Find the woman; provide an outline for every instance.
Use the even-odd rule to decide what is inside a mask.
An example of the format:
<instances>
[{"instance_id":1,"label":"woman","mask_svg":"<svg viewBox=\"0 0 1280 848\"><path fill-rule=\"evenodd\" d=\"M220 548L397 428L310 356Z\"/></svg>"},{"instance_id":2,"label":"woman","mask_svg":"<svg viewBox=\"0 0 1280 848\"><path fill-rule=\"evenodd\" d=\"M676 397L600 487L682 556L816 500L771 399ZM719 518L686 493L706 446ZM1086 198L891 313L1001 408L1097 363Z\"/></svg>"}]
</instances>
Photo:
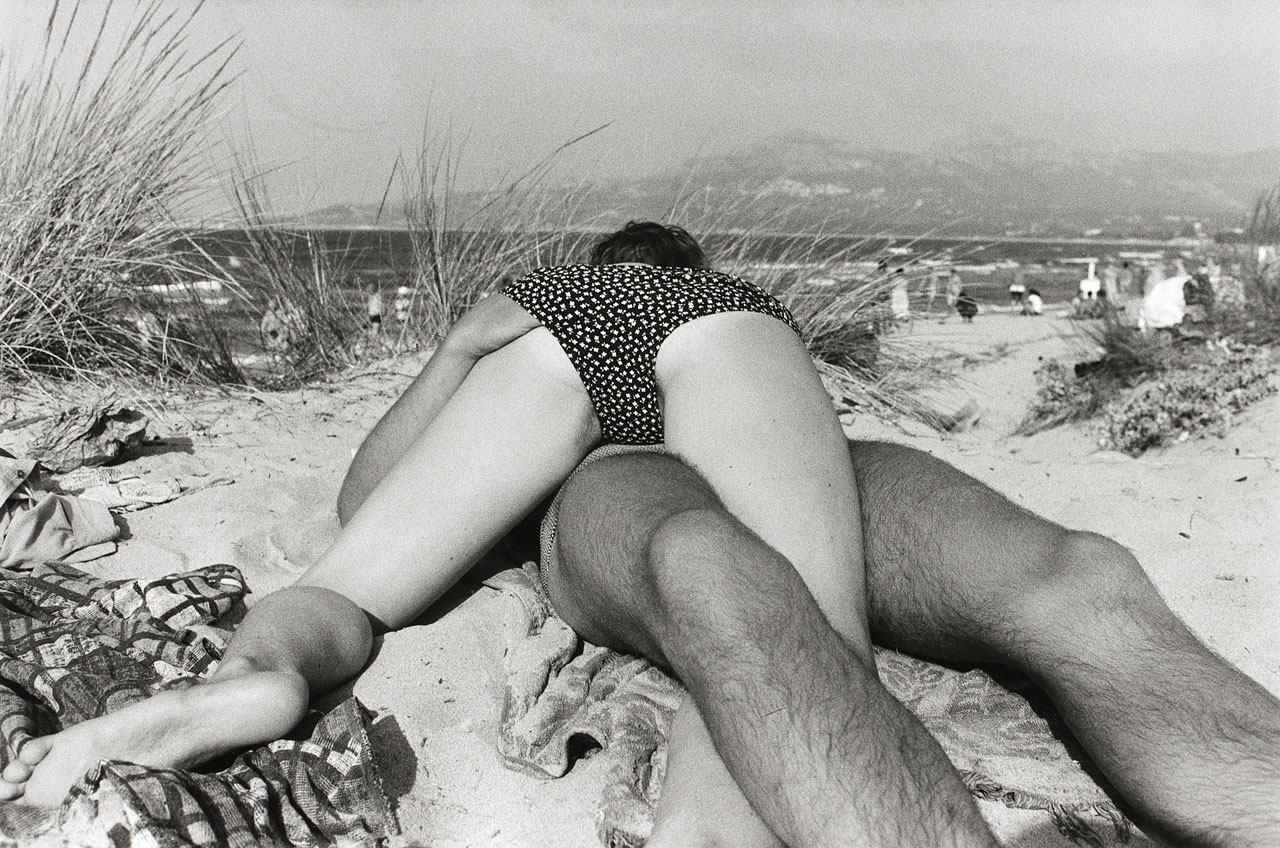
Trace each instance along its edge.
<instances>
[{"instance_id":1,"label":"woman","mask_svg":"<svg viewBox=\"0 0 1280 848\"><path fill-rule=\"evenodd\" d=\"M298 582L255 603L240 625L216 673L203 685L170 692L27 744L0 780L0 796L53 805L101 757L163 766L187 767L232 749L280 737L300 721L310 697L356 676L370 657L372 627L394 629L413 622L507 532L555 490L593 448L607 442L660 443L700 472L732 514L795 565L828 619L864 661L871 663L865 604L856 490L846 442L832 405L789 313L769 295L741 280L709 270L698 244L681 228L633 222L595 246L589 265L542 269L478 304L451 329L423 370L364 440L338 496L343 529L334 543ZM682 708L671 742L710 751L710 741L695 712ZM668 782L728 781L727 773L706 776L706 758L692 757L689 776L673 765ZM694 795L670 793L675 804Z\"/></svg>"}]
</instances>

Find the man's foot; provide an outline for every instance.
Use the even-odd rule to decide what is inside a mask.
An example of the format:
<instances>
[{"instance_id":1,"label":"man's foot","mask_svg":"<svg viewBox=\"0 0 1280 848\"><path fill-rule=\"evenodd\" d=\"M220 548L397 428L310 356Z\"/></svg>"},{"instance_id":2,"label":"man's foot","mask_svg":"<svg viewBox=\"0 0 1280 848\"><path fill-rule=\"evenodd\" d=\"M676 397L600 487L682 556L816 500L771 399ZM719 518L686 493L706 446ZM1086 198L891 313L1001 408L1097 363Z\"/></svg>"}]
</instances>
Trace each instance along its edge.
<instances>
[{"instance_id":1,"label":"man's foot","mask_svg":"<svg viewBox=\"0 0 1280 848\"><path fill-rule=\"evenodd\" d=\"M156 767L188 768L234 749L274 740L290 732L306 713L309 690L300 675L275 671L260 671L209 682L185 689L163 691L105 716L74 725L58 733L29 740L0 774L0 800L21 799L27 803L43 806L58 806L74 784L102 759L120 760Z\"/></svg>"}]
</instances>

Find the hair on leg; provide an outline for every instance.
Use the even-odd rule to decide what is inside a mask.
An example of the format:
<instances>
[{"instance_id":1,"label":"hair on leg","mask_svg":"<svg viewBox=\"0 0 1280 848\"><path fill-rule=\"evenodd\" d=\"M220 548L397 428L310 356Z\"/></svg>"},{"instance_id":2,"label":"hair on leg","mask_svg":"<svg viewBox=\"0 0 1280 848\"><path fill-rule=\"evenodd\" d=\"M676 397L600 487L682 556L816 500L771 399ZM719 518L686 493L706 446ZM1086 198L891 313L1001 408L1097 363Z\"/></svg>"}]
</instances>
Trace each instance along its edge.
<instances>
[{"instance_id":1,"label":"hair on leg","mask_svg":"<svg viewBox=\"0 0 1280 848\"><path fill-rule=\"evenodd\" d=\"M872 630L878 641L936 659L1006 662L1028 674L1046 690L1077 737L1149 826L1195 844L1280 845L1280 806L1268 799L1280 798L1280 701L1209 650L1170 610L1132 555L1112 539L1055 525L1016 505L973 478L920 451L889 443L853 442L850 451L859 487Z\"/></svg>"}]
</instances>

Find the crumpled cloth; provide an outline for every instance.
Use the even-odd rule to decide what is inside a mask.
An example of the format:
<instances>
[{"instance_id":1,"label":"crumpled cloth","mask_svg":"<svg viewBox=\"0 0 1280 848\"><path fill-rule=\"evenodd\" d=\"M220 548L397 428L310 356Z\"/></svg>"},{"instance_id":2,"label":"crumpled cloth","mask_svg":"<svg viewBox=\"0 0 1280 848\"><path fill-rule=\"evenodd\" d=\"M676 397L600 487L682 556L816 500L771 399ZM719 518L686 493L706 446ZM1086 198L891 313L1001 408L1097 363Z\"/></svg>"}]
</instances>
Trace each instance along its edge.
<instances>
[{"instance_id":1,"label":"crumpled cloth","mask_svg":"<svg viewBox=\"0 0 1280 848\"><path fill-rule=\"evenodd\" d=\"M506 639L504 701L499 722L498 751L508 767L538 777L561 777L571 768L575 739L608 750L610 766L597 817L597 832L608 847L643 845L652 827L652 815L665 775L665 740L670 721L683 696L683 688L649 661L583 642L565 622L555 616L544 593L539 589L535 563L528 563L521 569L507 569L486 580L484 584L509 594L516 602L503 625Z\"/></svg>"},{"instance_id":2,"label":"crumpled cloth","mask_svg":"<svg viewBox=\"0 0 1280 848\"><path fill-rule=\"evenodd\" d=\"M681 686L647 661L583 642L552 611L533 562L489 577L484 583L509 595L513 601L506 621L505 690L497 747L508 767L553 779L572 768L571 753L584 750L583 740L610 758L607 782L597 815L597 833L608 848L638 848L647 840L664 773L666 732L683 693ZM1051 716L1046 700L1025 683L1009 679L1007 688L982 669L957 670L877 647L876 664L886 688L921 720L940 744L975 797L1003 802L1010 807L1046 811L1062 833L1090 844L1100 844L1099 825L1126 840L1132 827L1102 787L1089 775L1063 726Z\"/></svg>"},{"instance_id":3,"label":"crumpled cloth","mask_svg":"<svg viewBox=\"0 0 1280 848\"><path fill-rule=\"evenodd\" d=\"M353 697L322 716L308 738L280 740L240 755L222 770L209 774L104 761L72 789L59 809L47 810L16 803L0 803L0 845L17 839L24 844L203 846L377 845L398 831L372 760L364 710ZM239 571L230 566L212 566L155 580L100 581L64 563L47 563L26 574L0 570L0 734L4 741L0 766L27 737L41 735L107 713L165 687L204 677L215 668L229 635L217 621L240 602L247 590Z\"/></svg>"},{"instance_id":4,"label":"crumpled cloth","mask_svg":"<svg viewBox=\"0 0 1280 848\"><path fill-rule=\"evenodd\" d=\"M146 416L109 396L85 405L63 409L39 437L30 444L30 451L44 467L56 473L66 472L82 466L101 465L116 459L123 453L137 446L143 440L149 420Z\"/></svg>"},{"instance_id":5,"label":"crumpled cloth","mask_svg":"<svg viewBox=\"0 0 1280 848\"><path fill-rule=\"evenodd\" d=\"M116 551L115 540L120 532L106 505L94 501L68 495L41 491L30 482L37 463L33 460L0 456L0 568L24 568L38 562L57 560L72 562L84 562Z\"/></svg>"}]
</instances>

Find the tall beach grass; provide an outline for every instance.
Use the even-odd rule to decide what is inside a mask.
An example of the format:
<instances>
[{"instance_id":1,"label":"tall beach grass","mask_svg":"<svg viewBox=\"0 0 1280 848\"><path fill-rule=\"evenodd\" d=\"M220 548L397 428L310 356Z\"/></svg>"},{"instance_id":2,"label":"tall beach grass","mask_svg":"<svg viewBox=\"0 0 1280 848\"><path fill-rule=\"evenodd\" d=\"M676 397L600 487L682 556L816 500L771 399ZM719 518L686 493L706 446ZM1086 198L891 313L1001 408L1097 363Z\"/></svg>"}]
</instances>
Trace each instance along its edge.
<instances>
[{"instance_id":1,"label":"tall beach grass","mask_svg":"<svg viewBox=\"0 0 1280 848\"><path fill-rule=\"evenodd\" d=\"M578 200L596 186L556 181L558 154L604 128L571 140L535 165L486 192L463 192L460 183L464 145L447 132L391 176L402 180L413 259L400 281L410 294L406 318L374 347L352 268L304 227L281 228L251 151L241 153L231 171L219 173L206 134L231 83L234 42L194 53L190 26L199 6L179 14L158 0L121 13L108 3L93 20L81 4L54 4L35 66L19 69L9 57L0 57L6 75L0 129L0 212L8 224L0 233L0 378L157 375L235 383L295 384L341 370L365 356L431 346L475 302L535 267L582 260L596 235L626 222L582 219ZM848 262L859 244L830 255L821 232L791 240L782 254L761 262L765 242L775 239L788 210L765 192L742 191L714 199L690 186L673 197L665 218L714 243L716 267L752 279L790 306L835 397L847 407L931 420L933 414L916 390L939 379L927 353L881 333L892 280L887 273ZM178 222L191 200L229 180L248 248L242 266L233 273L199 250L198 241ZM231 347L235 330L197 295L210 278L287 338L253 371L242 368ZM90 47L74 58L85 29ZM734 229L727 221L755 221Z\"/></svg>"},{"instance_id":2,"label":"tall beach grass","mask_svg":"<svg viewBox=\"0 0 1280 848\"><path fill-rule=\"evenodd\" d=\"M0 378L126 374L175 374L190 378L229 380L238 374L230 352L199 297L187 289L197 273L185 230L176 223L178 214L207 186L211 174L205 135L231 78L228 67L236 46L226 42L206 52L192 53L189 24L198 9L181 14L156 1L121 16L107 4L92 21L88 5L54 3L36 62L20 68L12 56L0 56L3 90L0 96L0 235ZM156 299L156 291L188 295L181 317ZM82 58L72 56L81 34L94 33Z\"/></svg>"}]
</instances>

